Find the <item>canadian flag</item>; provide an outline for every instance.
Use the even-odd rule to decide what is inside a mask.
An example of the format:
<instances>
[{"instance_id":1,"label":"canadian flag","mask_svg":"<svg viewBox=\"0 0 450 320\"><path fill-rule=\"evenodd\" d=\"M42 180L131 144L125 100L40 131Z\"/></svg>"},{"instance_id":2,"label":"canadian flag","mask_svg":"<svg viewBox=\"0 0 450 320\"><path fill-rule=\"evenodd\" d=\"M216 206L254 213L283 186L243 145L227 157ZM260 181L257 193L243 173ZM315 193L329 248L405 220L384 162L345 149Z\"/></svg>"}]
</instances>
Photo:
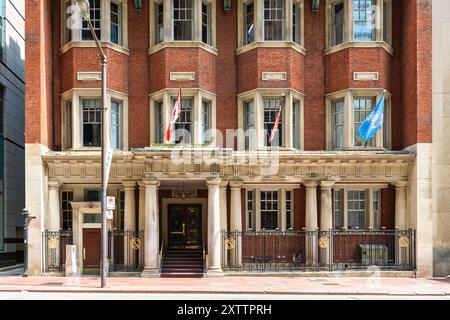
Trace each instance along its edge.
<instances>
[{"instance_id":1,"label":"canadian flag","mask_svg":"<svg viewBox=\"0 0 450 320\"><path fill-rule=\"evenodd\" d=\"M274 125L272 129L271 134L269 138L269 143L272 143L278 130L279 124L281 120L282 110L283 107L285 103L285 98L284 96L279 106L278 112Z\"/></svg>"},{"instance_id":2,"label":"canadian flag","mask_svg":"<svg viewBox=\"0 0 450 320\"><path fill-rule=\"evenodd\" d=\"M173 127L175 123L179 117L179 115L181 112L181 88L180 88L172 110L171 119L167 128L166 133L166 138L167 142L170 142Z\"/></svg>"}]
</instances>

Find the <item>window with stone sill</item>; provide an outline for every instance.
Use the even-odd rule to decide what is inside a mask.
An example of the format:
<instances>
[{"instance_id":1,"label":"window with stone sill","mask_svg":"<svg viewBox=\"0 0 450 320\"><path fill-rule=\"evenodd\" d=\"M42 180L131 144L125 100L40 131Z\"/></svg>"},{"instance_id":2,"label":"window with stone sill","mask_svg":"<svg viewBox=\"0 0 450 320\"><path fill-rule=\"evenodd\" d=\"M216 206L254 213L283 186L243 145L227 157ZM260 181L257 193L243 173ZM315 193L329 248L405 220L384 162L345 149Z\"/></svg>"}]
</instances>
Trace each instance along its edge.
<instances>
[{"instance_id":1,"label":"window with stone sill","mask_svg":"<svg viewBox=\"0 0 450 320\"><path fill-rule=\"evenodd\" d=\"M387 95L385 99L383 128L381 129L366 143L357 133L360 126L375 107L382 94L371 94L359 93L356 91L349 94L343 94L339 97L328 100L329 106L328 118L329 124L329 145L328 149L334 150L347 149L356 149L367 150L367 148L380 148L391 149L391 106L390 95ZM347 120L351 121L348 125L346 122Z\"/></svg>"},{"instance_id":2,"label":"window with stone sill","mask_svg":"<svg viewBox=\"0 0 450 320\"><path fill-rule=\"evenodd\" d=\"M293 190L272 190L246 189L246 231L277 230L283 231L288 230L292 230L294 226L294 205ZM259 223L259 227L256 227L258 219ZM285 204L281 204L283 200Z\"/></svg>"},{"instance_id":3,"label":"window with stone sill","mask_svg":"<svg viewBox=\"0 0 450 320\"><path fill-rule=\"evenodd\" d=\"M327 23L328 27L327 48L349 42L384 42L389 45L391 44L392 22L392 0L327 0Z\"/></svg>"},{"instance_id":4,"label":"window with stone sill","mask_svg":"<svg viewBox=\"0 0 450 320\"><path fill-rule=\"evenodd\" d=\"M255 42L263 42L272 43L283 42L294 42L301 46L303 45L303 0L295 0L287 2L284 0L240 0L239 10L243 19L239 21L239 27L242 32L242 36L239 36L239 41L241 47ZM292 2L292 6L287 4Z\"/></svg>"},{"instance_id":5,"label":"window with stone sill","mask_svg":"<svg viewBox=\"0 0 450 320\"><path fill-rule=\"evenodd\" d=\"M381 189L333 189L333 226L334 230L368 230L370 227L374 230L381 230ZM369 204L371 200L372 205Z\"/></svg>"},{"instance_id":6,"label":"window with stone sill","mask_svg":"<svg viewBox=\"0 0 450 320\"><path fill-rule=\"evenodd\" d=\"M240 148L247 151L252 151L264 148L281 147L285 148L302 149L303 142L302 138L303 132L303 127L302 104L300 98L295 96L290 99L287 99L280 95L265 95L261 96L258 94L248 99L245 99L240 102L242 109L240 127L242 130L241 137L239 138ZM270 138L280 109L281 104L281 115L277 130L271 143Z\"/></svg>"},{"instance_id":7,"label":"window with stone sill","mask_svg":"<svg viewBox=\"0 0 450 320\"><path fill-rule=\"evenodd\" d=\"M73 200L73 191L61 191L61 225L63 230L72 230L73 213L71 204L70 204Z\"/></svg>"},{"instance_id":8,"label":"window with stone sill","mask_svg":"<svg viewBox=\"0 0 450 320\"><path fill-rule=\"evenodd\" d=\"M122 46L124 43L124 38L126 35L124 28L124 14L126 14L126 1L122 0L90 0L90 19L96 35L100 41L113 43ZM83 19L80 20L81 25L77 28L76 23L76 19L72 18L79 13L71 0L66 0L63 7L64 11L62 15L65 23L62 23L62 39L64 44L74 41L94 41L93 37L87 22ZM106 9L108 14L103 14Z\"/></svg>"},{"instance_id":9,"label":"window with stone sill","mask_svg":"<svg viewBox=\"0 0 450 320\"><path fill-rule=\"evenodd\" d=\"M164 5L164 1L153 1L150 14L150 22L153 29L151 43L154 45L167 41L198 41L209 45L214 46L213 22L214 14L214 10L213 6L214 0L170 0L170 7ZM170 15L164 12L170 8Z\"/></svg>"}]
</instances>

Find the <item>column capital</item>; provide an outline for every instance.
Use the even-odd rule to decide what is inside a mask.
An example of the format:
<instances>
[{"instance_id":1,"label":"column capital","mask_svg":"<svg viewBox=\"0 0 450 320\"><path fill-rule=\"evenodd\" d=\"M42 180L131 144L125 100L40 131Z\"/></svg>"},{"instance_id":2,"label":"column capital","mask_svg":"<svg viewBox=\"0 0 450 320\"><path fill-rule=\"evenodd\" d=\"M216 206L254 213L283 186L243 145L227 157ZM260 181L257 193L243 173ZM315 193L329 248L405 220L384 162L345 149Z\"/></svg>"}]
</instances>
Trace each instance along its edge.
<instances>
[{"instance_id":1,"label":"column capital","mask_svg":"<svg viewBox=\"0 0 450 320\"><path fill-rule=\"evenodd\" d=\"M142 179L142 180L146 187L147 186L153 186L158 187L160 186L160 182L158 178L148 177L146 177Z\"/></svg>"},{"instance_id":2,"label":"column capital","mask_svg":"<svg viewBox=\"0 0 450 320\"><path fill-rule=\"evenodd\" d=\"M221 179L219 178L213 177L215 178L209 178L206 180L206 184L208 187L219 186L221 182Z\"/></svg>"},{"instance_id":3,"label":"column capital","mask_svg":"<svg viewBox=\"0 0 450 320\"><path fill-rule=\"evenodd\" d=\"M306 188L316 188L319 184L319 182L317 181L310 180L312 181L304 181L303 184Z\"/></svg>"},{"instance_id":4,"label":"column capital","mask_svg":"<svg viewBox=\"0 0 450 320\"><path fill-rule=\"evenodd\" d=\"M321 181L320 184L321 189L329 189L333 187L335 183L334 181Z\"/></svg>"},{"instance_id":5,"label":"column capital","mask_svg":"<svg viewBox=\"0 0 450 320\"><path fill-rule=\"evenodd\" d=\"M145 185L147 185L142 181L138 181L137 183L139 187L139 189L145 189Z\"/></svg>"},{"instance_id":6,"label":"column capital","mask_svg":"<svg viewBox=\"0 0 450 320\"><path fill-rule=\"evenodd\" d=\"M395 186L396 189L403 189L408 187L408 181L395 181L397 182L393 182L392 185Z\"/></svg>"},{"instance_id":7,"label":"column capital","mask_svg":"<svg viewBox=\"0 0 450 320\"><path fill-rule=\"evenodd\" d=\"M128 181L126 180L122 182L123 187L126 189L135 189L136 187L136 181Z\"/></svg>"},{"instance_id":8,"label":"column capital","mask_svg":"<svg viewBox=\"0 0 450 320\"><path fill-rule=\"evenodd\" d=\"M230 184L229 182L231 189L238 189L242 188L243 184L243 182L241 181L230 181Z\"/></svg>"},{"instance_id":9,"label":"column capital","mask_svg":"<svg viewBox=\"0 0 450 320\"><path fill-rule=\"evenodd\" d=\"M58 181L48 181L48 188L51 190L56 190L60 188L62 184Z\"/></svg>"},{"instance_id":10,"label":"column capital","mask_svg":"<svg viewBox=\"0 0 450 320\"><path fill-rule=\"evenodd\" d=\"M226 188L228 186L229 182L227 181L221 181L219 186L221 187L219 188Z\"/></svg>"}]
</instances>

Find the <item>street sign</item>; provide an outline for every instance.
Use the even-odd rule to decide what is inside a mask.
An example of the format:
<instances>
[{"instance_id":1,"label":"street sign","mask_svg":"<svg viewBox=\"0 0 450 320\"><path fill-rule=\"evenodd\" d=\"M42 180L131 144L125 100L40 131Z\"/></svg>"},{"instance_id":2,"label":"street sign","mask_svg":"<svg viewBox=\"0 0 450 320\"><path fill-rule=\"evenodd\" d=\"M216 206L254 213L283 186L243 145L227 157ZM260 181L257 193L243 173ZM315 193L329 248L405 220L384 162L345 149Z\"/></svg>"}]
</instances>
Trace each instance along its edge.
<instances>
[{"instance_id":1,"label":"street sign","mask_svg":"<svg viewBox=\"0 0 450 320\"><path fill-rule=\"evenodd\" d=\"M109 210L115 210L115 197L113 196L107 196L107 202L106 200L107 204L106 209Z\"/></svg>"},{"instance_id":2,"label":"street sign","mask_svg":"<svg viewBox=\"0 0 450 320\"><path fill-rule=\"evenodd\" d=\"M106 219L111 220L113 219L113 211L111 210L107 210L105 211L106 217Z\"/></svg>"}]
</instances>

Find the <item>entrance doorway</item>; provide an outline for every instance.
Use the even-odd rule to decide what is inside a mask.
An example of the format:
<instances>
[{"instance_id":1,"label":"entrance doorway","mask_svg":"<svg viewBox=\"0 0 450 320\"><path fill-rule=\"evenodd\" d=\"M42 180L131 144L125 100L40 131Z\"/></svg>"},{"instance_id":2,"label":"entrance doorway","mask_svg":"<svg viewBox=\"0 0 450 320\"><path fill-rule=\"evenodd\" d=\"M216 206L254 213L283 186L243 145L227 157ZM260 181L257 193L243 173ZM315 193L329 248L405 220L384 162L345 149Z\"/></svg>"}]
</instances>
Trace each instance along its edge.
<instances>
[{"instance_id":1,"label":"entrance doorway","mask_svg":"<svg viewBox=\"0 0 450 320\"><path fill-rule=\"evenodd\" d=\"M170 249L201 249L202 245L202 218L201 216L202 208L200 204L168 204L168 245Z\"/></svg>"},{"instance_id":2,"label":"entrance doorway","mask_svg":"<svg viewBox=\"0 0 450 320\"><path fill-rule=\"evenodd\" d=\"M101 255L100 251L101 247L101 229L83 229L83 274L100 274L100 263Z\"/></svg>"}]
</instances>

